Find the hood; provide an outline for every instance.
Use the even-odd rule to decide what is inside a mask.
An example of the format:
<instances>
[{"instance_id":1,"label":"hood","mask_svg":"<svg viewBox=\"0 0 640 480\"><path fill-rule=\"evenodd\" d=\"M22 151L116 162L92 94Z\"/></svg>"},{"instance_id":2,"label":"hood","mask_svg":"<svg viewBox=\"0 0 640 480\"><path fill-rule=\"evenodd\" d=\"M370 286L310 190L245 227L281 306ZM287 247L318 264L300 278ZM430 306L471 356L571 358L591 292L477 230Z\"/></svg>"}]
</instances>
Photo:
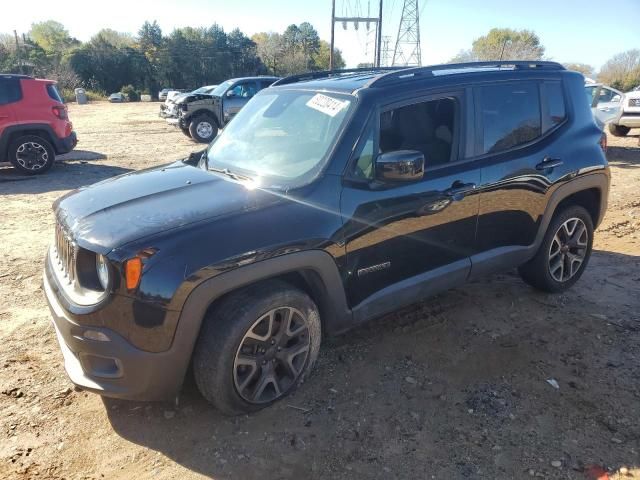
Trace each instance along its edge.
<instances>
[{"instance_id":1,"label":"hood","mask_svg":"<svg viewBox=\"0 0 640 480\"><path fill-rule=\"evenodd\" d=\"M209 94L186 94L174 100L176 104L187 103L206 99L210 99L216 96Z\"/></svg>"},{"instance_id":2,"label":"hood","mask_svg":"<svg viewBox=\"0 0 640 480\"><path fill-rule=\"evenodd\" d=\"M257 209L283 201L280 197L267 191L248 188L242 184L181 162L177 162L167 166L125 174L69 193L55 202L53 206L57 219L79 244L85 248L104 254L132 241L171 229L233 213Z\"/></svg>"}]
</instances>

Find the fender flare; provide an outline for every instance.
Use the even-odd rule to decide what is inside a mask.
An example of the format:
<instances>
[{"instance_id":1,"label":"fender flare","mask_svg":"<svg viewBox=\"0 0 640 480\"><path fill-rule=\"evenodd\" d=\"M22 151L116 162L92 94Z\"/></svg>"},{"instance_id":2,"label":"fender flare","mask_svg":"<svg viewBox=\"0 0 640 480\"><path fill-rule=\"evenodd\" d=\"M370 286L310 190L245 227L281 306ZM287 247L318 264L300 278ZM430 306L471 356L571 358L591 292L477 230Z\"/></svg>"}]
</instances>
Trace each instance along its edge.
<instances>
[{"instance_id":1,"label":"fender flare","mask_svg":"<svg viewBox=\"0 0 640 480\"><path fill-rule=\"evenodd\" d=\"M352 313L348 308L342 280L335 261L329 253L321 250L311 250L292 253L260 261L228 271L203 281L191 290L183 304L170 351L174 355L176 371L183 380L191 359L204 317L210 306L224 295L238 289L260 281L291 272L304 273L314 292L322 314L323 327L327 333L334 334L347 330L352 324Z\"/></svg>"},{"instance_id":2,"label":"fender flare","mask_svg":"<svg viewBox=\"0 0 640 480\"><path fill-rule=\"evenodd\" d=\"M532 244L534 255L541 243L559 204L564 200L574 194L594 188L600 190L600 197L599 214L594 223L594 230L599 225L604 217L607 207L610 178L605 166L602 171L598 171L588 174L584 174L560 186L552 193L547 205L533 245Z\"/></svg>"},{"instance_id":3,"label":"fender flare","mask_svg":"<svg viewBox=\"0 0 640 480\"><path fill-rule=\"evenodd\" d=\"M49 141L57 154L57 137L50 125L38 123L30 123L28 124L19 124L11 125L5 128L0 136L0 161L6 159L10 142L15 135L25 134L29 134L37 132L45 132L46 134L45 139Z\"/></svg>"}]
</instances>

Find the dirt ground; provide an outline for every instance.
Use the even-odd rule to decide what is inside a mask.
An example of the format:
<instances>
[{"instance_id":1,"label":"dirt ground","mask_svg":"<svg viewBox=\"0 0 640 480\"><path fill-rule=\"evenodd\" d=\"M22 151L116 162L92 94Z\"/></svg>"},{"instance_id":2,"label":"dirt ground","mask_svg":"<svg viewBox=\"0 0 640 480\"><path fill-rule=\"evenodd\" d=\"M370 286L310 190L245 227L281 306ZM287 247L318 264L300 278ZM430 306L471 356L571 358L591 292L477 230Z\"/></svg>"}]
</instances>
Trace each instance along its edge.
<instances>
[{"instance_id":1,"label":"dirt ground","mask_svg":"<svg viewBox=\"0 0 640 480\"><path fill-rule=\"evenodd\" d=\"M9 168L0 171L0 478L155 479L189 478L254 479L323 478L327 479L598 478L598 472L617 478L640 478L640 163L639 129L625 139L609 138L613 179L608 214L597 232L593 256L583 279L566 294L553 296L537 293L520 281L515 272L494 276L453 290L324 343L315 373L293 396L255 415L225 418L207 405L189 379L178 406L114 401L73 389L63 370L62 359L41 288L42 259L53 232L52 202L68 190L134 169L142 169L185 156L199 147L156 116L159 104L87 105L69 107L80 139L79 148L45 176L26 179Z\"/></svg>"}]
</instances>

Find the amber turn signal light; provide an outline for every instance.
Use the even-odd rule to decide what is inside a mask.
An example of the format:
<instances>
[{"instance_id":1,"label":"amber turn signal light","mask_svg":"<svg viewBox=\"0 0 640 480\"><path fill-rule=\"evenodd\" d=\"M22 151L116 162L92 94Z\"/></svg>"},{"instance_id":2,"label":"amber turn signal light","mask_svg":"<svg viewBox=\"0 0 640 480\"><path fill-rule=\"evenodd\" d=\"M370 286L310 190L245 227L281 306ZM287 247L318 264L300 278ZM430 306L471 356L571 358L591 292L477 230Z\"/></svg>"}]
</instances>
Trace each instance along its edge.
<instances>
[{"instance_id":1,"label":"amber turn signal light","mask_svg":"<svg viewBox=\"0 0 640 480\"><path fill-rule=\"evenodd\" d=\"M138 287L140 280L142 272L142 261L140 257L135 257L126 261L125 266L125 273L126 285L127 289L132 290Z\"/></svg>"}]
</instances>

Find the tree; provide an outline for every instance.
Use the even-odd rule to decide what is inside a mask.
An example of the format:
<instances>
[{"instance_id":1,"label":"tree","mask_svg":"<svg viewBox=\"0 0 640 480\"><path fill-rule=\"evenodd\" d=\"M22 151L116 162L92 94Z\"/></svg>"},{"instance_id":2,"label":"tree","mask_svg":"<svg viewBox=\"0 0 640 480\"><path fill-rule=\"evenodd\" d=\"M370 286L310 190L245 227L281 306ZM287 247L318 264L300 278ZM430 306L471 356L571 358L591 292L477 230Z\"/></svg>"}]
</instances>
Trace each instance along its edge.
<instances>
[{"instance_id":1,"label":"tree","mask_svg":"<svg viewBox=\"0 0 640 480\"><path fill-rule=\"evenodd\" d=\"M314 65L316 69L321 70L328 70L330 67L329 60L330 48L330 44L324 40L320 40L318 52L314 57ZM346 63L342 56L342 52L338 49L334 49L334 69L341 69L345 67Z\"/></svg>"},{"instance_id":2,"label":"tree","mask_svg":"<svg viewBox=\"0 0 640 480\"><path fill-rule=\"evenodd\" d=\"M271 33L261 32L253 35L251 39L256 45L256 50L257 54L263 63L270 72L275 75L279 75L281 70L281 60L283 53L283 42L281 34L270 32Z\"/></svg>"},{"instance_id":3,"label":"tree","mask_svg":"<svg viewBox=\"0 0 640 480\"><path fill-rule=\"evenodd\" d=\"M135 39L131 34L127 33L119 32L108 28L104 28L106 29L101 29L98 33L93 36L90 41L95 42L101 40L114 46L119 48L128 47L133 47L135 44Z\"/></svg>"},{"instance_id":4,"label":"tree","mask_svg":"<svg viewBox=\"0 0 640 480\"><path fill-rule=\"evenodd\" d=\"M473 61L512 60L539 60L543 58L546 49L542 45L538 36L533 32L529 30L515 30L506 28L502 29L494 28L484 36L478 38L473 42L471 50L463 50L449 62L454 63Z\"/></svg>"},{"instance_id":5,"label":"tree","mask_svg":"<svg viewBox=\"0 0 640 480\"><path fill-rule=\"evenodd\" d=\"M61 23L51 20L46 21L32 24L29 34L30 38L48 53L61 53L73 45L79 43L71 37L68 32Z\"/></svg>"},{"instance_id":6,"label":"tree","mask_svg":"<svg viewBox=\"0 0 640 480\"><path fill-rule=\"evenodd\" d=\"M565 63L564 65L566 69L579 72L583 74L583 75L587 77L591 77L594 75L595 71L594 67L590 65L582 63Z\"/></svg>"},{"instance_id":7,"label":"tree","mask_svg":"<svg viewBox=\"0 0 640 480\"><path fill-rule=\"evenodd\" d=\"M632 89L640 84L640 49L633 49L617 54L605 63L598 75L598 80L613 87L623 91L627 91Z\"/></svg>"}]
</instances>

